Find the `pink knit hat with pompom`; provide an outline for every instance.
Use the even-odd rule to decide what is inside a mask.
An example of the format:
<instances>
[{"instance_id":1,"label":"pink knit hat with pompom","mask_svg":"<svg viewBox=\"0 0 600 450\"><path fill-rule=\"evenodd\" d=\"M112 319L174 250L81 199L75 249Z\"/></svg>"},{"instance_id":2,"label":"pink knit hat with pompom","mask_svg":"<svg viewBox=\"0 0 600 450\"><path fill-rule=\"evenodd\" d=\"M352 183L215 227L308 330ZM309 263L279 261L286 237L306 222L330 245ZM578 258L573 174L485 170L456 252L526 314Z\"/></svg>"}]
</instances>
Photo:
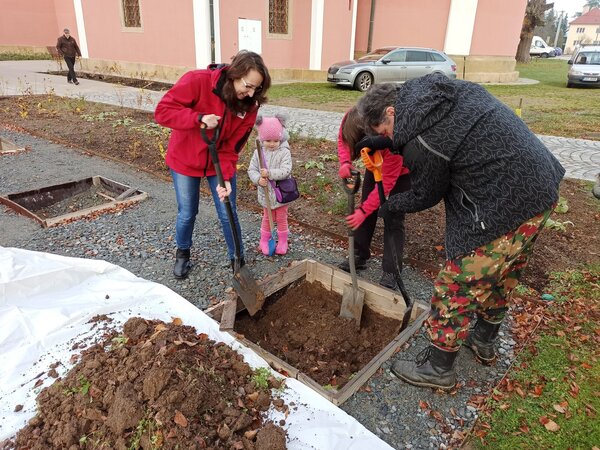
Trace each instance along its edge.
<instances>
[{"instance_id":1,"label":"pink knit hat with pompom","mask_svg":"<svg viewBox=\"0 0 600 450\"><path fill-rule=\"evenodd\" d=\"M283 141L284 132L283 125L280 120L276 117L263 117L260 123L257 122L258 137L261 142L266 141Z\"/></svg>"}]
</instances>

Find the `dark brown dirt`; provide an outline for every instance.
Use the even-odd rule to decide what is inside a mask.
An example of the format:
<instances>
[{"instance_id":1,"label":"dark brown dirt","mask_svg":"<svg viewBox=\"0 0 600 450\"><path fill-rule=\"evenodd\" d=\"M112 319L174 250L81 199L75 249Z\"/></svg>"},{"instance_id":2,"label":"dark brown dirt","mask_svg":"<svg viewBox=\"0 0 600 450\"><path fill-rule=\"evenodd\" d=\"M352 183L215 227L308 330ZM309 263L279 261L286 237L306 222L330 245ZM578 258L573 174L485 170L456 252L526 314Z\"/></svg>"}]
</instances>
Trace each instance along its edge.
<instances>
[{"instance_id":1,"label":"dark brown dirt","mask_svg":"<svg viewBox=\"0 0 600 450\"><path fill-rule=\"evenodd\" d=\"M0 126L26 131L32 134L130 165L155 174L165 180L169 179L164 160L169 131L156 125L151 113L130 109L53 96L0 97ZM540 292L547 285L549 272L565 270L600 261L600 202L592 196L590 183L566 179L561 186L561 196L567 200L569 211L564 214L555 214L553 218L561 222L573 222L563 230L545 229L540 238L523 282ZM346 199L337 176L337 152L335 143L316 139L290 141L294 163L293 172L298 181L302 198L290 204L290 218L338 237L341 246L346 245L344 216L346 209ZM428 274L435 274L444 258L444 207L440 204L426 211L407 215L405 256L409 263L428 270ZM257 209L256 190L247 177L246 172L254 147L252 136L246 148L240 155L238 200L241 206ZM383 230L379 223L373 242L374 253L381 253Z\"/></svg>"},{"instance_id":2,"label":"dark brown dirt","mask_svg":"<svg viewBox=\"0 0 600 450\"><path fill-rule=\"evenodd\" d=\"M216 343L203 334L196 334L194 327L182 325L178 319L171 323L134 318L126 322L121 333L112 332L101 342L84 351L80 361L64 376L38 395L38 413L17 435L15 441L2 448L35 449L57 448L73 450L82 448L99 449L201 449L278 450L286 448L285 432L278 426L264 421L262 414L272 403L271 388L279 388L281 383L259 371L253 372L241 356L222 343ZM280 399L273 402L280 408L287 408Z\"/></svg>"},{"instance_id":3,"label":"dark brown dirt","mask_svg":"<svg viewBox=\"0 0 600 450\"><path fill-rule=\"evenodd\" d=\"M235 331L303 372L320 384L340 388L356 373L375 357L399 333L401 322L381 315L365 307L363 311L360 330L356 331L352 323L340 316L341 294L326 290L319 282L312 283L304 281L289 288L277 301L269 302L257 316L244 315L236 320Z\"/></svg>"}]
</instances>

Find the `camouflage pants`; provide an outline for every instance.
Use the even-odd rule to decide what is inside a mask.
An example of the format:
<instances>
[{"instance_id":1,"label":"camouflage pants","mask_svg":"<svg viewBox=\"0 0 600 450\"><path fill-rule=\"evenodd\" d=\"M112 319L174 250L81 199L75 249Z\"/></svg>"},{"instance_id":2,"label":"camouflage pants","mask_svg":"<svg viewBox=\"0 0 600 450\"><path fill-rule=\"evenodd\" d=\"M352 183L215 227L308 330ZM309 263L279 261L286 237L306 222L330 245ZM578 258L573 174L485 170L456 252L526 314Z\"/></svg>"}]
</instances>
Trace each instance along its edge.
<instances>
[{"instance_id":1,"label":"camouflage pants","mask_svg":"<svg viewBox=\"0 0 600 450\"><path fill-rule=\"evenodd\" d=\"M447 260L444 267L439 273L435 281L430 314L425 324L433 345L447 351L457 351L466 339L470 323L476 315L489 322L498 323L502 321L505 315L510 294L517 285L523 270L526 266L534 244L552 210L551 208L527 221L514 230L475 250L469 254L452 260Z\"/></svg>"}]
</instances>

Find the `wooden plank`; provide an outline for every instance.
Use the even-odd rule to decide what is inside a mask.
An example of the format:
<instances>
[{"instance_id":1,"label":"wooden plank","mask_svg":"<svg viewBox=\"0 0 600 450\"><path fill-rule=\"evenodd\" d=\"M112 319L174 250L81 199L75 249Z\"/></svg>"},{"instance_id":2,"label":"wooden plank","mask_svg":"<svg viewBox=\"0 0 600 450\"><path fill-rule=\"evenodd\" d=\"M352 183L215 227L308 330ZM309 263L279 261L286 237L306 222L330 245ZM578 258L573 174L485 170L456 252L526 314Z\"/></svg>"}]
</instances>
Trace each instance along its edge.
<instances>
[{"instance_id":1,"label":"wooden plank","mask_svg":"<svg viewBox=\"0 0 600 450\"><path fill-rule=\"evenodd\" d=\"M375 357L364 367L357 373L355 377L351 380L339 391L336 397L337 404L341 404L353 395L379 368L383 363L389 359L392 354L411 337L415 334L427 317L427 313L423 311L419 317L392 341Z\"/></svg>"},{"instance_id":2,"label":"wooden plank","mask_svg":"<svg viewBox=\"0 0 600 450\"><path fill-rule=\"evenodd\" d=\"M46 219L42 222L44 226L49 227L70 219L77 218L81 218L93 213L105 211L110 209L118 205L126 205L140 201L147 197L147 193L144 192L140 194L120 202L110 202L102 205L81 209L81 210L55 217Z\"/></svg>"},{"instance_id":3,"label":"wooden plank","mask_svg":"<svg viewBox=\"0 0 600 450\"><path fill-rule=\"evenodd\" d=\"M335 404L334 400L336 396L336 392L325 389L319 384L310 377L303 372L299 372L297 379L315 391L320 395L329 401Z\"/></svg>"},{"instance_id":4,"label":"wooden plank","mask_svg":"<svg viewBox=\"0 0 600 450\"><path fill-rule=\"evenodd\" d=\"M285 269L280 270L276 273L269 276L262 281L258 283L263 290L267 298L282 289L287 287L292 283L305 276L306 272L306 259L293 264Z\"/></svg>"},{"instance_id":5,"label":"wooden plank","mask_svg":"<svg viewBox=\"0 0 600 450\"><path fill-rule=\"evenodd\" d=\"M252 349L267 361L269 365L279 372L283 371L287 372L289 377L296 379L298 379L298 375L300 374L299 370L266 350L238 334L236 333L230 333L244 345Z\"/></svg>"},{"instance_id":6,"label":"wooden plank","mask_svg":"<svg viewBox=\"0 0 600 450\"><path fill-rule=\"evenodd\" d=\"M235 320L237 311L236 312L237 304L237 298L230 298L225 302L221 317L219 329L222 331L228 331L234 329Z\"/></svg>"}]
</instances>

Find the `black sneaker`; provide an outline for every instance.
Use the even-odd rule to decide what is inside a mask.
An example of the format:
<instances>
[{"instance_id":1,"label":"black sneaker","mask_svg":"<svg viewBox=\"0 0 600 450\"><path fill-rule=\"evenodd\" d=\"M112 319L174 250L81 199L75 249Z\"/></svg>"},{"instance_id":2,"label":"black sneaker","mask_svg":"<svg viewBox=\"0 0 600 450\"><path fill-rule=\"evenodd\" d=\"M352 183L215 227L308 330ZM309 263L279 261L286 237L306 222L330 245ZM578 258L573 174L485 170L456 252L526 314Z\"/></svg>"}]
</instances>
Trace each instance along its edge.
<instances>
[{"instance_id":1,"label":"black sneaker","mask_svg":"<svg viewBox=\"0 0 600 450\"><path fill-rule=\"evenodd\" d=\"M75 86L76 85L79 85L79 82L78 81L74 81Z\"/></svg>"},{"instance_id":2,"label":"black sneaker","mask_svg":"<svg viewBox=\"0 0 600 450\"><path fill-rule=\"evenodd\" d=\"M72 80L68 80L68 83L71 84L74 82Z\"/></svg>"},{"instance_id":3,"label":"black sneaker","mask_svg":"<svg viewBox=\"0 0 600 450\"><path fill-rule=\"evenodd\" d=\"M390 273L384 271L381 278L379 282L380 285L393 290L398 290L398 288L395 277L394 273Z\"/></svg>"},{"instance_id":4,"label":"black sneaker","mask_svg":"<svg viewBox=\"0 0 600 450\"><path fill-rule=\"evenodd\" d=\"M367 260L361 257L357 256L355 258L355 269L358 270L362 270L366 269ZM342 270L346 272L350 272L350 266L349 261L348 259L337 266Z\"/></svg>"}]
</instances>

